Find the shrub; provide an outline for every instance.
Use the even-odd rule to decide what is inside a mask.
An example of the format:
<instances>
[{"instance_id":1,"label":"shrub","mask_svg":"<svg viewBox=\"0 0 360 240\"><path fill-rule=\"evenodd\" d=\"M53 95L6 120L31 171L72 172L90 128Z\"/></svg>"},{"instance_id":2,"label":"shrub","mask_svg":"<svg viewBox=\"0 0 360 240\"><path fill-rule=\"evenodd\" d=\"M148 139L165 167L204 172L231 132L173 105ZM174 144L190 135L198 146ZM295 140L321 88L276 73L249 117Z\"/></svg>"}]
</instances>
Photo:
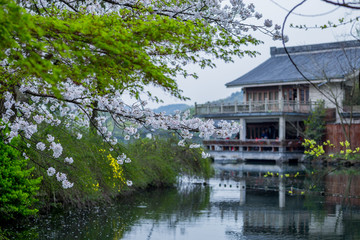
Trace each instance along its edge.
<instances>
[{"instance_id":1,"label":"shrub","mask_svg":"<svg viewBox=\"0 0 360 240\"><path fill-rule=\"evenodd\" d=\"M324 102L322 101L318 101L316 106L315 108L311 113L311 114L305 122L304 120L306 129L305 130L305 138L313 140L318 144L322 142L325 132L325 114L326 114Z\"/></svg>"},{"instance_id":2,"label":"shrub","mask_svg":"<svg viewBox=\"0 0 360 240\"><path fill-rule=\"evenodd\" d=\"M26 216L35 214L38 210L32 207L36 201L35 197L39 189L39 185L41 182L41 177L33 178L31 174L34 168L27 169L27 160L24 159L17 150L12 147L5 145L3 141L0 141L0 221L14 219L19 216Z\"/></svg>"}]
</instances>

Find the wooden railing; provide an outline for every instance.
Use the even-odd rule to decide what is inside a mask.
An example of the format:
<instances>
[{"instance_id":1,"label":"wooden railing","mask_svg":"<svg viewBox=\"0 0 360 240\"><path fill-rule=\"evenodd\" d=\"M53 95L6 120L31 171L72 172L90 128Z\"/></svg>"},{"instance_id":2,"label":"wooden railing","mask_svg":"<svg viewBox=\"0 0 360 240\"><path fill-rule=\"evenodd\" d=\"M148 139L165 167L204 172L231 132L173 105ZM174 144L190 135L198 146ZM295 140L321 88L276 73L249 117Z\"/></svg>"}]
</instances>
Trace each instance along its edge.
<instances>
[{"instance_id":1,"label":"wooden railing","mask_svg":"<svg viewBox=\"0 0 360 240\"><path fill-rule=\"evenodd\" d=\"M266 151L270 151L274 152L279 151L279 147L286 148L286 151L290 152L301 151L305 151L302 145L302 141L297 139L289 139L281 141L273 139L257 139L255 140L251 139L245 140L230 139L226 139L222 140L218 139L219 140L204 140L203 145L207 147L211 151L261 151L259 152Z\"/></svg>"},{"instance_id":2,"label":"wooden railing","mask_svg":"<svg viewBox=\"0 0 360 240\"><path fill-rule=\"evenodd\" d=\"M241 103L214 104L209 103L203 104L195 104L195 114L199 115L214 114L239 113L259 113L282 112L289 112L308 113L313 110L317 102L306 101L308 102L276 100L272 101L253 101Z\"/></svg>"}]
</instances>

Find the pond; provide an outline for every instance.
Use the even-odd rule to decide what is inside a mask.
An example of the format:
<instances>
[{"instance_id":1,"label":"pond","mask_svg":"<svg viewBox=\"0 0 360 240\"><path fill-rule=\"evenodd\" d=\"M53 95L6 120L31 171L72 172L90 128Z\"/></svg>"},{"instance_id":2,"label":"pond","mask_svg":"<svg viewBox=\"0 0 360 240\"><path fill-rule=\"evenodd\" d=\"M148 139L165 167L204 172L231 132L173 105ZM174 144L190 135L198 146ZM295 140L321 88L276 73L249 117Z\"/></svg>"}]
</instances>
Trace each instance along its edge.
<instances>
[{"instance_id":1,"label":"pond","mask_svg":"<svg viewBox=\"0 0 360 240\"><path fill-rule=\"evenodd\" d=\"M204 239L209 240L232 239L360 239L360 174L358 170L350 168L342 169L326 168L322 167L318 169L303 165L267 165L238 163L240 164L214 164L216 175L205 183L191 179L183 178L176 188L147 191L129 197L112 206L96 207L90 210L73 210L41 217L35 223L31 223L23 234L22 239L112 239L155 240Z\"/></svg>"}]
</instances>

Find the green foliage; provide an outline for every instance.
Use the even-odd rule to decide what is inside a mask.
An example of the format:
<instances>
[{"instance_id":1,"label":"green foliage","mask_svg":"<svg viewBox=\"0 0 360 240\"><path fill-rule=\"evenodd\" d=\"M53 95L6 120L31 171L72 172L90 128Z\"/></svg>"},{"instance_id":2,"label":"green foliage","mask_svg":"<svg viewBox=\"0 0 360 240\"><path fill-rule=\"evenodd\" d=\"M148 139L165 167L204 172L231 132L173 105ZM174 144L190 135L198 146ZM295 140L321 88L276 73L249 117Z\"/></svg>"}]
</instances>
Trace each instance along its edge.
<instances>
[{"instance_id":1,"label":"green foliage","mask_svg":"<svg viewBox=\"0 0 360 240\"><path fill-rule=\"evenodd\" d=\"M108 148L99 136L93 134L92 131L83 131L83 137L80 141L74 136L66 132L59 128L43 125L38 137L46 138L47 134L51 134L57 141L61 142L63 147L67 151L63 153L66 157L69 152L74 161L71 165L67 164L61 159L52 159L51 155L46 152L40 152L35 149L30 149L26 152L34 161L33 165L35 168L34 175L43 176L47 168L51 166L55 168L57 172L66 173L67 177L75 185L70 189L63 189L61 182L57 181L56 177L45 175L43 181L40 191L39 197L43 200L40 202L46 205L40 207L46 207L50 205L58 207L60 203L71 205L84 205L91 204L96 201L101 201L108 200L117 195L124 186L124 182L115 177L114 170L112 166L113 159L108 155L112 153L108 149Z\"/></svg>"},{"instance_id":2,"label":"green foliage","mask_svg":"<svg viewBox=\"0 0 360 240\"><path fill-rule=\"evenodd\" d=\"M140 7L136 11L124 9L102 15L89 14L81 10L74 12L54 8L48 9L45 16L28 13L11 0L0 0L0 60L6 59L9 64L7 69L0 69L4 89L18 84L33 81L34 77L55 92L59 91L58 84L67 79L88 88L93 94L103 94L114 89L128 92L137 98L144 90L144 86L153 85L160 87L171 94L179 98L183 98L174 77L179 74L185 77L190 75L196 77L195 73L189 73L183 66L189 62L198 64L202 67L215 67L211 59L204 57L204 53L223 60L227 62L232 60L232 56L255 55L255 52L241 50L242 46L249 43L257 45L259 41L249 36L234 36L226 33L220 28L203 23L199 20L185 21L162 15L150 14L153 10ZM88 79L93 79L97 84L89 83ZM8 74L14 70L15 74Z\"/></svg>"},{"instance_id":3,"label":"green foliage","mask_svg":"<svg viewBox=\"0 0 360 240\"><path fill-rule=\"evenodd\" d=\"M318 101L317 104L308 119L304 121L305 125L305 138L313 140L317 143L321 143L322 140L325 133L325 113L326 115L325 108L325 103L322 101Z\"/></svg>"},{"instance_id":4,"label":"green foliage","mask_svg":"<svg viewBox=\"0 0 360 240\"><path fill-rule=\"evenodd\" d=\"M332 148L336 146L333 144L328 140L327 141L320 144L318 144L313 140L305 139L305 141L302 145L306 147L307 149L304 153L308 155L308 156L315 157L325 156L325 153L324 146L328 146ZM328 154L327 157L332 158L338 158L347 160L353 158L357 159L358 157L357 155L360 151L360 147L353 149L350 148L350 143L347 141L343 142L339 142L340 146L344 148L344 150L340 150L340 152L336 154Z\"/></svg>"},{"instance_id":5,"label":"green foliage","mask_svg":"<svg viewBox=\"0 0 360 240\"><path fill-rule=\"evenodd\" d=\"M95 202L108 201L116 197L139 188L142 189L152 186L172 186L176 181L178 176L185 174L207 178L212 172L209 159L202 159L200 150L178 147L176 138L146 139L136 140L129 143L120 143L115 147L120 149L132 160L131 163L118 164L115 158L118 154L111 150L109 146L103 142L101 137L95 135L90 131L83 131L83 136L81 140L55 127L43 125L41 132L39 137L46 138L47 134L54 136L56 140L61 142L63 147L66 152L62 153L66 156L69 151L74 160L71 165L64 163L61 159L50 161L52 166L59 172L66 172L68 180L75 183L71 189L63 189L61 183L57 181L55 176L50 177L46 175L43 180L39 195L42 200L41 203L46 205L41 207L53 206L59 207L61 203L72 205L90 205ZM46 153L30 149L26 152L37 163L33 163L35 168L34 174L40 176L44 176L44 169L50 168L49 157ZM127 186L126 181L130 179L133 183L132 187ZM44 166L41 168L37 165Z\"/></svg>"},{"instance_id":6,"label":"green foliage","mask_svg":"<svg viewBox=\"0 0 360 240\"><path fill-rule=\"evenodd\" d=\"M207 178L211 177L212 171L209 159L203 159L201 156L201 149L190 149L187 147L180 147L176 144L179 140L175 137L168 137L170 138L142 139L136 140L127 146L127 150L128 154L133 160L131 164L125 166L125 171L128 177L133 180L135 187L145 188L149 184L153 186L172 185L176 183L177 177L182 174Z\"/></svg>"},{"instance_id":7,"label":"green foliage","mask_svg":"<svg viewBox=\"0 0 360 240\"><path fill-rule=\"evenodd\" d=\"M41 182L42 177L34 178L32 174L34 168L27 169L27 163L28 161L21 157L18 151L0 141L0 215L0 221L14 219L19 216L26 216L35 214L38 210L33 208L33 206L36 201L35 197L39 189L39 185Z\"/></svg>"}]
</instances>

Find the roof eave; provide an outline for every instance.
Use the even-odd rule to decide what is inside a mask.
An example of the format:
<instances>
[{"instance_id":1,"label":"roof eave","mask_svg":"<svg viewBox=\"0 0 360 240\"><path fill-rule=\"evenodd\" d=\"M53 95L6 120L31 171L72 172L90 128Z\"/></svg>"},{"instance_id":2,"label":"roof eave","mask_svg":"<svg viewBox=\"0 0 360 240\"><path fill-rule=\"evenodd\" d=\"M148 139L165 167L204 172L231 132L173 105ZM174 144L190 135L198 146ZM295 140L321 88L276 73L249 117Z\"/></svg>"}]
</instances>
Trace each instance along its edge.
<instances>
[{"instance_id":1,"label":"roof eave","mask_svg":"<svg viewBox=\"0 0 360 240\"><path fill-rule=\"evenodd\" d=\"M241 84L229 86L226 84L225 84L227 88L249 87L265 87L272 86L289 85L308 84L310 84L310 82L306 80L294 80L296 81L282 82L275 82L263 84L260 83L256 84ZM342 82L347 80L343 78L334 78L336 79L331 79L330 82ZM322 79L319 79L315 80L311 80L311 82L315 84L317 83L321 83L328 80Z\"/></svg>"}]
</instances>

